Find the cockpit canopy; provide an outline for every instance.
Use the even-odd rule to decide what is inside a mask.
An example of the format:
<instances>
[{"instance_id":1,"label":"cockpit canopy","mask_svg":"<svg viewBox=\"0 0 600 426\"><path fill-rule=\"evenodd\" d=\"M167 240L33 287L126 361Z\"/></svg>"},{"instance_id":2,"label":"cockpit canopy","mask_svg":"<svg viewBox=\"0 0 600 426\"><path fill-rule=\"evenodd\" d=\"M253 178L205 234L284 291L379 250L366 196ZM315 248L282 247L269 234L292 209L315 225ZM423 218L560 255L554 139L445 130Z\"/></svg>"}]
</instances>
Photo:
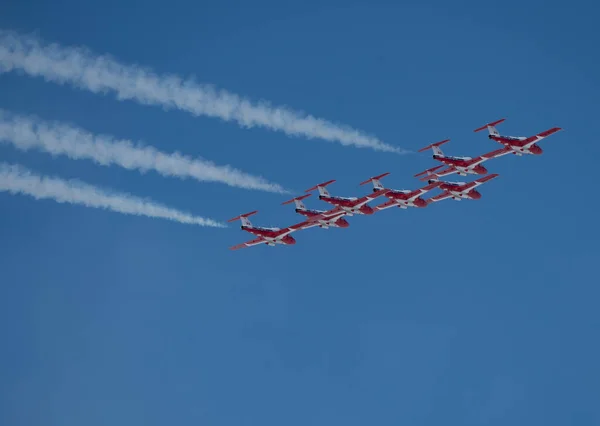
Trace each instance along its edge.
<instances>
[{"instance_id":1,"label":"cockpit canopy","mask_svg":"<svg viewBox=\"0 0 600 426\"><path fill-rule=\"evenodd\" d=\"M456 160L472 160L472 157L464 156L465 157L457 156L448 156L445 158Z\"/></svg>"},{"instance_id":2,"label":"cockpit canopy","mask_svg":"<svg viewBox=\"0 0 600 426\"><path fill-rule=\"evenodd\" d=\"M257 227L255 228L259 230L270 231L278 231L281 229L277 227Z\"/></svg>"}]
</instances>

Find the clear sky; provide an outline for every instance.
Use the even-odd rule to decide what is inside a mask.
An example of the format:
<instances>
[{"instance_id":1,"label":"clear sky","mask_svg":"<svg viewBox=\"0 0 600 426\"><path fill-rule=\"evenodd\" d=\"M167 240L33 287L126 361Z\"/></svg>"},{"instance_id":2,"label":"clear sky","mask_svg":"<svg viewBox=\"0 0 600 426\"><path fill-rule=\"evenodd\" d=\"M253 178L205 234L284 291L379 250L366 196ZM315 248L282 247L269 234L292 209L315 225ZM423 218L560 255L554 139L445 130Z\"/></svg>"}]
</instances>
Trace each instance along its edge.
<instances>
[{"instance_id":1,"label":"clear sky","mask_svg":"<svg viewBox=\"0 0 600 426\"><path fill-rule=\"evenodd\" d=\"M597 184L599 81L597 3L590 1L419 2L335 1L115 1L94 2L25 0L4 2L0 11L0 28L37 34L44 40L110 54L123 62L206 82L257 101L263 99L368 132L387 143L414 151L432 142L451 137L446 153L473 156L501 147L473 128L505 116L499 131L524 137L558 125L565 130L542 141L543 156L507 156L486 164L501 177L482 186L479 201L444 201L423 209L390 209L371 217L351 217L349 229L312 229L295 234L298 244L291 247L258 247L232 252L227 248L252 237L234 224L226 229L206 228L0 193L0 424L17 426L300 425L591 425L600 423L600 360L597 265L600 261ZM261 128L243 129L235 123L99 95L14 72L0 75L0 109L69 123L91 131L144 142L164 151L178 151L257 174L299 193L318 182L337 178L330 191L343 196L362 195L371 189L357 185L371 175L392 172L383 182L391 187L412 189L421 184L411 176L435 164L429 153L398 155L283 134ZM126 170L0 145L0 159L48 174L147 197L170 206L221 221L254 209L256 225L285 226L301 220L281 195ZM313 196L306 204L316 208L328 207Z\"/></svg>"}]
</instances>

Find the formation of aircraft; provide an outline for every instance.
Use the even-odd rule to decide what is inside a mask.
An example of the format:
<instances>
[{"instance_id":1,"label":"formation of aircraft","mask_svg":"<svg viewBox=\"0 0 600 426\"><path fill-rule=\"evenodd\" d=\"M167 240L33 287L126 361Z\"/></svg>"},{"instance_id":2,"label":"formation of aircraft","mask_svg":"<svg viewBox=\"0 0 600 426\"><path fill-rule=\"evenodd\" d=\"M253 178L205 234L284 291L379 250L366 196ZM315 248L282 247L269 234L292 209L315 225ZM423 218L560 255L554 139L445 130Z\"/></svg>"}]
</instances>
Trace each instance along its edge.
<instances>
[{"instance_id":1,"label":"formation of aircraft","mask_svg":"<svg viewBox=\"0 0 600 426\"><path fill-rule=\"evenodd\" d=\"M555 127L532 136L511 136L501 135L495 126L505 121L503 118L473 130L477 132L488 129L488 138L502 144L502 148L474 157L444 155L440 146L449 142L449 139L431 144L419 150L421 152L432 149L433 153L432 158L442 164L426 170L413 176L423 181L427 181L427 185L414 190L385 188L380 179L389 176L389 172L365 180L359 185L373 184L372 193L359 197L345 197L331 195L327 187L336 181L330 180L307 189L305 194L282 203L282 205L295 204L295 212L303 216L305 220L285 228L262 227L254 226L249 219L256 211L237 216L228 222L241 220L241 229L254 235L255 239L231 247L232 250L264 244L269 246L282 245L292 245L297 242L290 234L297 231L315 227L326 229L331 227L346 228L350 225L344 216L371 215L391 207L406 209L410 207L423 208L433 203L448 199L459 201L463 199L478 200L482 195L476 188L485 183L498 177L496 173L491 174L481 163L510 154L521 156L525 154L539 155L543 152L537 142L563 129ZM318 191L318 198L333 206L330 210L308 209L302 201L311 196L314 190ZM470 182L453 182L440 180L441 177L456 174L461 176L476 175L481 176ZM373 207L367 204L381 197L388 200ZM423 198L426 194L435 189L441 190L439 194L429 198Z\"/></svg>"}]
</instances>

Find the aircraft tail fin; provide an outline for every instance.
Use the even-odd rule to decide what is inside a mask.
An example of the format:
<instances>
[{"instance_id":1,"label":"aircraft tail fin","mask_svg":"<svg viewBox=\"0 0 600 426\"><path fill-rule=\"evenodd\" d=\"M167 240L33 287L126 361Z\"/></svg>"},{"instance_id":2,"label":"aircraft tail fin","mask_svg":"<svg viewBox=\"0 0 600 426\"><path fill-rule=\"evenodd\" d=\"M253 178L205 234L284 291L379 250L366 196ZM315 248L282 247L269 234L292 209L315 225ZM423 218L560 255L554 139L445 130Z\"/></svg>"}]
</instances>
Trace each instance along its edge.
<instances>
[{"instance_id":1,"label":"aircraft tail fin","mask_svg":"<svg viewBox=\"0 0 600 426\"><path fill-rule=\"evenodd\" d=\"M474 132L478 132L487 128L488 131L490 136L500 136L500 134L496 128L495 126L505 121L505 118L502 118L502 119L489 123L474 130Z\"/></svg>"},{"instance_id":2,"label":"aircraft tail fin","mask_svg":"<svg viewBox=\"0 0 600 426\"><path fill-rule=\"evenodd\" d=\"M294 202L297 210L307 210L306 207L302 201L304 199L313 195L309 193L304 195L297 197L294 198L282 203L282 205L286 205L291 203Z\"/></svg>"},{"instance_id":3,"label":"aircraft tail fin","mask_svg":"<svg viewBox=\"0 0 600 426\"><path fill-rule=\"evenodd\" d=\"M330 194L326 188L326 186L327 186L336 181L337 180L329 180L329 181L316 185L306 190L305 192L310 192L315 190L316 189L318 190L320 195L326 197L330 197Z\"/></svg>"},{"instance_id":4,"label":"aircraft tail fin","mask_svg":"<svg viewBox=\"0 0 600 426\"><path fill-rule=\"evenodd\" d=\"M440 146L450 141L450 139L447 139L442 141L431 144L425 147L418 150L418 152L422 152L431 149L433 150L435 155L439 155L442 156L444 155L442 150L441 150Z\"/></svg>"},{"instance_id":5,"label":"aircraft tail fin","mask_svg":"<svg viewBox=\"0 0 600 426\"><path fill-rule=\"evenodd\" d=\"M386 172L386 173L376 176L370 178L360 183L361 186L370 182L373 183L374 191L379 191L385 189L383 185L381 184L380 179L390 174L390 172Z\"/></svg>"},{"instance_id":6,"label":"aircraft tail fin","mask_svg":"<svg viewBox=\"0 0 600 426\"><path fill-rule=\"evenodd\" d=\"M259 211L254 211L252 212L243 214L235 217L229 220L228 221L228 222L232 222L237 220L241 220L242 224L242 226L247 227L251 227L253 226L251 222L248 218L248 217L253 215L257 213Z\"/></svg>"}]
</instances>

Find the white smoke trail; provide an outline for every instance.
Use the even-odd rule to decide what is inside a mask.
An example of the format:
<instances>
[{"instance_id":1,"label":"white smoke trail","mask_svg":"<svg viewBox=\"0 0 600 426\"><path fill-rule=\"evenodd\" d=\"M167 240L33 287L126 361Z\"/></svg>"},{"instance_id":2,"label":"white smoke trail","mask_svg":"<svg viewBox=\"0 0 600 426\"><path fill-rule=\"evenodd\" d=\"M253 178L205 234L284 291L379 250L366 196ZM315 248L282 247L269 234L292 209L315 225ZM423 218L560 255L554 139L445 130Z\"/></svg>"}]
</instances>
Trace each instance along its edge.
<instances>
[{"instance_id":1,"label":"white smoke trail","mask_svg":"<svg viewBox=\"0 0 600 426\"><path fill-rule=\"evenodd\" d=\"M57 202L62 203L80 204L89 207L105 209L120 213L166 219L185 224L224 228L225 225L210 219L195 216L149 201L135 197L129 194L111 192L74 180L64 180L57 178L40 176L21 166L4 163L0 163L0 191L16 194L25 194L37 199L52 199Z\"/></svg>"},{"instance_id":2,"label":"white smoke trail","mask_svg":"<svg viewBox=\"0 0 600 426\"><path fill-rule=\"evenodd\" d=\"M59 123L42 121L36 117L23 117L0 109L0 142L9 142L19 149L25 151L33 148L47 152L53 155L64 155L72 159L88 159L104 166L114 164L127 169L135 169L143 173L151 169L165 176L172 176L184 179L193 178L202 181L220 182L236 187L282 193L289 192L277 184L269 182L261 177L250 175L229 166L218 166L204 159L193 158L177 153L169 154L158 151L154 148L133 143L127 140L116 140L106 135L94 135L82 129Z\"/></svg>"},{"instance_id":3,"label":"white smoke trail","mask_svg":"<svg viewBox=\"0 0 600 426\"><path fill-rule=\"evenodd\" d=\"M142 104L155 105L168 109L173 108L188 112L197 116L203 115L236 122L243 127L261 126L272 130L281 131L288 135L336 141L344 145L397 153L407 152L354 129L295 111L285 107L278 107L264 101L256 103L232 93L209 86L199 84L192 80L184 80L174 75L158 75L150 70L137 65L126 65L107 55L99 56L85 48L66 47L53 43L46 43L30 35L21 35L12 31L0 30L0 72L21 71L31 76L43 78L47 81L63 84L68 83L76 87L96 93L113 92L119 100L134 100Z\"/></svg>"}]
</instances>

